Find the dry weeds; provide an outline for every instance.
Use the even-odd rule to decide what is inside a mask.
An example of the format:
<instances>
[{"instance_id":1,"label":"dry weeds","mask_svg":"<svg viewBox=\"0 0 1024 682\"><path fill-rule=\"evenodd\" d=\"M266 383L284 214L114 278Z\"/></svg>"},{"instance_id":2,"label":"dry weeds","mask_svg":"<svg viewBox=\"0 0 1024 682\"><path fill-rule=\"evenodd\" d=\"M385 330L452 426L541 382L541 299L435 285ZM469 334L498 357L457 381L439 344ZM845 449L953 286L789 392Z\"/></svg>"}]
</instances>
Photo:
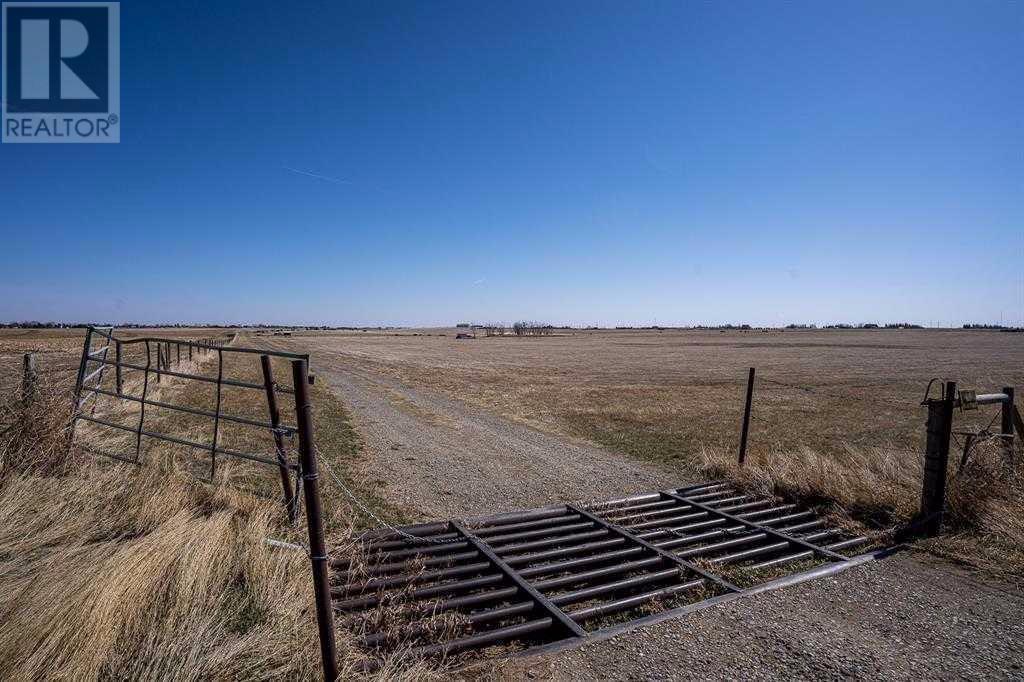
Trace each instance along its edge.
<instances>
[{"instance_id":1,"label":"dry weeds","mask_svg":"<svg viewBox=\"0 0 1024 682\"><path fill-rule=\"evenodd\" d=\"M917 452L847 446L841 453L820 453L807 448L758 454L739 469L731 452L705 448L701 451L695 467L702 476L731 479L744 488L768 495L778 495L817 508L836 525L891 541L897 530L913 522L920 506L923 459ZM967 467L961 473L951 468L947 484L947 510L943 535L916 545L918 549L929 551L1024 585L1024 490L1020 447L1011 463L1001 449L990 442L976 449Z\"/></svg>"},{"instance_id":2,"label":"dry weeds","mask_svg":"<svg viewBox=\"0 0 1024 682\"><path fill-rule=\"evenodd\" d=\"M65 446L70 400L67 382L40 384L37 400L27 407L9 393L0 403L0 418L6 415L13 426L0 436L0 649L0 679L179 679L315 679L321 676L309 563L305 552L270 547L268 537L301 544L305 526L289 527L280 501L275 471L242 463L221 462L212 482L196 477L199 457L156 442L144 447L142 467L101 460ZM411 659L400 650L366 671L367 654L358 647L358 633L340 628L337 639L343 678L420 679L438 677L440 669ZM318 402L317 425L338 439L322 448L340 470L357 445L343 416L331 413L336 404ZM332 543L343 544L362 523L337 498L341 492L325 493ZM201 426L168 411L147 417L147 429L203 440ZM166 379L152 397L182 404L202 405L204 397ZM111 451L127 444L105 432L79 424L79 438ZM97 412L115 418L136 419L138 405L102 404ZM255 435L228 434L233 447L254 446ZM246 399L236 396L231 408L235 414L246 414ZM191 366L198 371L209 371L209 361ZM251 408L264 406L259 399L251 399Z\"/></svg>"}]
</instances>

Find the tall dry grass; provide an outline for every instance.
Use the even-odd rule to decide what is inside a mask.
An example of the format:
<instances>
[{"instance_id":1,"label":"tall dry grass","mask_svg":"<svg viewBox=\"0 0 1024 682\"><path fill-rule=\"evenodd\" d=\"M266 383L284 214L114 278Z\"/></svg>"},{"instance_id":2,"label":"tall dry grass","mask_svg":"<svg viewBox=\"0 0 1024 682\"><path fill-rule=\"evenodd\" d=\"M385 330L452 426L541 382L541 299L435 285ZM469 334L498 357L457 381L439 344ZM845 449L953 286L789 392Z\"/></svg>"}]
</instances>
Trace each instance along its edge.
<instances>
[{"instance_id":1,"label":"tall dry grass","mask_svg":"<svg viewBox=\"0 0 1024 682\"><path fill-rule=\"evenodd\" d=\"M858 447L847 444L838 452L822 453L809 448L775 450L753 456L742 469L735 464L735 453L711 448L702 449L693 466L702 477L727 478L748 489L771 495L777 495L815 506L839 522L857 526L884 537L893 535L913 522L919 510L924 464L920 452L887 447ZM918 549L929 551L1024 585L1024 469L1019 446L1011 460L993 440L976 448L967 466L961 472L952 460L947 481L947 506L943 535L914 545Z\"/></svg>"},{"instance_id":2,"label":"tall dry grass","mask_svg":"<svg viewBox=\"0 0 1024 682\"><path fill-rule=\"evenodd\" d=\"M321 674L309 563L305 552L269 547L267 538L301 541L305 527L289 527L279 501L231 486L241 476L227 464L215 482L205 482L188 472L177 453L157 448L147 451L148 467L101 461L66 446L70 397L65 386L40 386L36 402L26 407L10 399L0 406L0 415L15 425L0 436L0 680L72 679L77 680L120 679L317 679ZM430 667L398 655L366 669L367 654L357 646L356 634L342 629L336 635L343 678L422 679L437 675ZM332 540L345 541L344 523L335 525Z\"/></svg>"}]
</instances>

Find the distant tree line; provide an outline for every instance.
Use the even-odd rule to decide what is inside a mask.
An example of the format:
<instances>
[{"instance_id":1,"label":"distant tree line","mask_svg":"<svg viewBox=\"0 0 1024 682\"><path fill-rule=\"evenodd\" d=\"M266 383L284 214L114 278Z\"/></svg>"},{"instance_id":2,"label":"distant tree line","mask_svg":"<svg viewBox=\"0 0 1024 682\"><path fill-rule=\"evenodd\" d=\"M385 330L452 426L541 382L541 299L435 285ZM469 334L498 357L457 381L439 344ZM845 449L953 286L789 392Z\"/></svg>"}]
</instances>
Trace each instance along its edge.
<instances>
[{"instance_id":1,"label":"distant tree line","mask_svg":"<svg viewBox=\"0 0 1024 682\"><path fill-rule=\"evenodd\" d=\"M240 329L277 329L300 330L347 330L351 331L396 329L398 327L366 327L315 325L279 325L262 323L258 324L186 323L135 323L87 322L50 322L28 321L15 321L11 322L0 322L0 328L25 329L76 329L90 327L114 327L120 329L159 328Z\"/></svg>"},{"instance_id":2,"label":"distant tree line","mask_svg":"<svg viewBox=\"0 0 1024 682\"><path fill-rule=\"evenodd\" d=\"M512 330L516 336L544 336L551 335L554 330L553 326L545 323L524 321L519 321L512 324Z\"/></svg>"},{"instance_id":3,"label":"distant tree line","mask_svg":"<svg viewBox=\"0 0 1024 682\"><path fill-rule=\"evenodd\" d=\"M883 325L871 322L854 324L848 323L836 323L822 326L823 329L845 329L849 330L856 329L923 329L922 325L906 322L901 322L887 323ZM817 328L816 325L795 326L791 325L786 328Z\"/></svg>"},{"instance_id":4,"label":"distant tree line","mask_svg":"<svg viewBox=\"0 0 1024 682\"><path fill-rule=\"evenodd\" d=\"M1016 327L999 324L992 324L970 323L962 326L963 329L993 330L1006 331L1020 331L1021 327Z\"/></svg>"}]
</instances>

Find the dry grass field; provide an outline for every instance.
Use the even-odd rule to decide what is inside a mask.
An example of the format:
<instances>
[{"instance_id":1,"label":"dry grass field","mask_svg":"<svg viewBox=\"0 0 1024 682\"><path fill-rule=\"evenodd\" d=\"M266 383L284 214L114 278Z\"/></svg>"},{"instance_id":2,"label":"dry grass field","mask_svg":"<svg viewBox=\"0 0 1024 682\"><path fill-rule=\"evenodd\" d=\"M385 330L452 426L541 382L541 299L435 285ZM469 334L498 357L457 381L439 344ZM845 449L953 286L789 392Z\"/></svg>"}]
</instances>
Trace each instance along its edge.
<instances>
[{"instance_id":1,"label":"dry grass field","mask_svg":"<svg viewBox=\"0 0 1024 682\"><path fill-rule=\"evenodd\" d=\"M289 339L290 347L309 349L315 366L351 366L391 376L412 387L439 392L548 432L594 442L612 450L678 468L681 480L729 474L752 487L822 505L874 528L890 529L911 519L919 504L925 413L920 404L929 380L936 377L985 393L1024 384L1024 334L953 330L705 331L582 331L543 337L499 337L456 340L453 328L390 332L300 333ZM1024 575L1024 503L1021 492L1019 444L1015 466L1009 466L993 440L977 446L971 467L961 476L950 476L951 534L933 549L1019 579ZM733 465L738 444L747 372L750 366L758 368L747 467L740 473ZM956 413L955 430L998 429L998 407Z\"/></svg>"},{"instance_id":2,"label":"dry grass field","mask_svg":"<svg viewBox=\"0 0 1024 682\"><path fill-rule=\"evenodd\" d=\"M929 378L957 379L963 387L994 391L1005 385L1024 385L1024 334L964 331L901 330L829 331L596 331L541 337L507 337L455 340L455 329L413 332L295 335L291 345L310 349L314 362L354 362L389 373L414 386L428 387L544 429L587 438L640 457L664 460L687 459L702 448L736 449L748 367L758 368L749 451L754 455L802 447L832 453L849 445L917 449L921 442L924 411L919 406ZM965 418L985 419L980 412Z\"/></svg>"}]
</instances>

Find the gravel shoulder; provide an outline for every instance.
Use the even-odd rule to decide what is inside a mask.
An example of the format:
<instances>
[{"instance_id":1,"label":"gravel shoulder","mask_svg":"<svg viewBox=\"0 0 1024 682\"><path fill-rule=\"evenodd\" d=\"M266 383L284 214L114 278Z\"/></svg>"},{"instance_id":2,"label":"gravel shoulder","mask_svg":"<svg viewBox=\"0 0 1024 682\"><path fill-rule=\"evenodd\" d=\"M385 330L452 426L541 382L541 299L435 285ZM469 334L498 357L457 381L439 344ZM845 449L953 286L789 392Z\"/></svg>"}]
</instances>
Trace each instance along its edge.
<instances>
[{"instance_id":1,"label":"gravel shoulder","mask_svg":"<svg viewBox=\"0 0 1024 682\"><path fill-rule=\"evenodd\" d=\"M502 677L568 680L760 679L1024 679L1024 595L1007 586L980 580L946 563L905 553L829 576L772 592L754 595L548 657L518 661L503 670Z\"/></svg>"}]
</instances>

